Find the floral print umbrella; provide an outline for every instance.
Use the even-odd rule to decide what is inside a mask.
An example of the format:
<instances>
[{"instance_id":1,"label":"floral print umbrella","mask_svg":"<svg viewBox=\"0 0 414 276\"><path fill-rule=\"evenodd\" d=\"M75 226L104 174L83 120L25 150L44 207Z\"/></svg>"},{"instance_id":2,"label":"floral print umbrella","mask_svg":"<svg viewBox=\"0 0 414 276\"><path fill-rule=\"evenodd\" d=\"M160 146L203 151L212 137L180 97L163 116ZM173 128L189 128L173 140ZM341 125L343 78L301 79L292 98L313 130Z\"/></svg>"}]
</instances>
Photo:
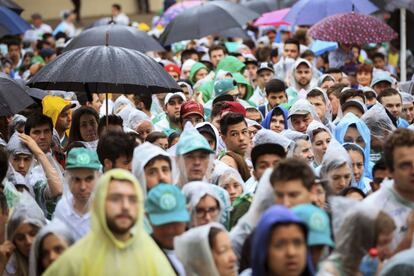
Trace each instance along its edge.
<instances>
[{"instance_id":1,"label":"floral print umbrella","mask_svg":"<svg viewBox=\"0 0 414 276\"><path fill-rule=\"evenodd\" d=\"M392 40L398 36L394 30L386 24L378 19L372 16L352 12L348 13L339 14L327 17L310 28L309 34L312 38L327 41L332 41L347 44L351 44L362 45L370 43L378 43Z\"/></svg>"}]
</instances>

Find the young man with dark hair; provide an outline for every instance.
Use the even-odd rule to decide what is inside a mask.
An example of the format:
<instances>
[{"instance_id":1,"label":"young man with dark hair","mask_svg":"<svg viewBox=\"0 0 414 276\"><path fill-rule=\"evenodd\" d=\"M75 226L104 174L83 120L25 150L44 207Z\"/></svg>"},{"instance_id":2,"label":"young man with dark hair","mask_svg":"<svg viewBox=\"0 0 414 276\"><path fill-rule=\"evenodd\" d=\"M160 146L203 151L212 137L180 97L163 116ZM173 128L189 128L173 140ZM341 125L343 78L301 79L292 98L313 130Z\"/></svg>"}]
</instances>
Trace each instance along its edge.
<instances>
[{"instance_id":1,"label":"young man with dark hair","mask_svg":"<svg viewBox=\"0 0 414 276\"><path fill-rule=\"evenodd\" d=\"M132 171L131 164L133 155L133 151L136 145L136 141L132 139L126 133L120 132L108 132L100 138L98 144L97 149L97 153L100 161L103 166L103 172L107 171L114 168L121 168L127 170Z\"/></svg>"},{"instance_id":2,"label":"young man with dark hair","mask_svg":"<svg viewBox=\"0 0 414 276\"><path fill-rule=\"evenodd\" d=\"M146 93L140 93L138 94L134 94L133 101L134 99L134 104L137 109L143 112L149 117L151 118L152 116L151 109L152 101L152 97L150 94Z\"/></svg>"},{"instance_id":3,"label":"young man with dark hair","mask_svg":"<svg viewBox=\"0 0 414 276\"><path fill-rule=\"evenodd\" d=\"M332 120L334 120L338 113L340 105L340 98L341 92L343 88L348 87L344 84L340 83L336 83L327 90L327 95L329 100L330 100L332 107Z\"/></svg>"},{"instance_id":4,"label":"young man with dark hair","mask_svg":"<svg viewBox=\"0 0 414 276\"><path fill-rule=\"evenodd\" d=\"M212 63L215 68L219 62L222 58L226 56L227 52L225 47L221 45L214 45L210 47L208 53L210 58L210 62Z\"/></svg>"},{"instance_id":5,"label":"young man with dark hair","mask_svg":"<svg viewBox=\"0 0 414 276\"><path fill-rule=\"evenodd\" d=\"M397 127L400 128L405 128L409 126L408 122L402 118L400 117L402 112L402 98L400 93L395 89L391 88L387 88L382 91L377 97L377 101L380 103L396 118L397 122Z\"/></svg>"},{"instance_id":6,"label":"young man with dark hair","mask_svg":"<svg viewBox=\"0 0 414 276\"><path fill-rule=\"evenodd\" d=\"M397 226L392 244L392 249L395 253L411 247L414 234L414 213L413 209L414 203L414 187L413 183L414 167L414 132L407 129L397 129L394 133L390 135L384 145L384 156L386 167L392 180L386 181L389 183L384 183L380 189L367 197L364 201L367 206L377 210L381 210L392 216Z\"/></svg>"},{"instance_id":7,"label":"young man with dark hair","mask_svg":"<svg viewBox=\"0 0 414 276\"><path fill-rule=\"evenodd\" d=\"M284 82L278 79L272 79L266 83L265 88L267 104L263 105L258 108L260 112L261 112L263 117L266 117L267 113L272 110L277 106L284 103L288 103L288 97L286 91L286 86Z\"/></svg>"},{"instance_id":8,"label":"young man with dark hair","mask_svg":"<svg viewBox=\"0 0 414 276\"><path fill-rule=\"evenodd\" d=\"M52 143L53 125L52 119L42 114L33 114L27 118L24 131L26 135L28 135L33 138L38 145L45 154L51 152Z\"/></svg>"},{"instance_id":9,"label":"young man with dark hair","mask_svg":"<svg viewBox=\"0 0 414 276\"><path fill-rule=\"evenodd\" d=\"M22 47L21 42L18 40L15 39L10 41L7 44L7 58L9 58L12 62L12 69L16 69L21 65L22 59L22 55L21 51Z\"/></svg>"},{"instance_id":10,"label":"young man with dark hair","mask_svg":"<svg viewBox=\"0 0 414 276\"><path fill-rule=\"evenodd\" d=\"M247 151L248 147L250 143L250 139L248 130L248 126L245 120L243 115L237 113L229 112L222 117L220 121L220 133L228 151L234 152L244 157Z\"/></svg>"},{"instance_id":11,"label":"young man with dark hair","mask_svg":"<svg viewBox=\"0 0 414 276\"><path fill-rule=\"evenodd\" d=\"M276 197L276 204L280 204L290 208L300 204L311 203L311 190L316 178L312 168L303 160L292 158L288 158L277 163L270 177L270 182L274 189Z\"/></svg>"},{"instance_id":12,"label":"young man with dark hair","mask_svg":"<svg viewBox=\"0 0 414 276\"><path fill-rule=\"evenodd\" d=\"M386 59L385 55L379 52L376 52L372 57L374 67L379 70L387 71L393 74L396 74L395 69L390 66L386 64Z\"/></svg>"},{"instance_id":13,"label":"young man with dark hair","mask_svg":"<svg viewBox=\"0 0 414 276\"><path fill-rule=\"evenodd\" d=\"M359 101L363 104L365 104L366 100L364 93L362 90L349 88L350 89L343 89L343 90L340 95L340 102L341 106L350 100L355 100Z\"/></svg>"},{"instance_id":14,"label":"young man with dark hair","mask_svg":"<svg viewBox=\"0 0 414 276\"><path fill-rule=\"evenodd\" d=\"M373 192L377 191L381 186L381 183L387 178L389 178L389 172L386 166L384 158L382 158L378 160L373 167L372 170L373 181L371 183L370 181L371 188Z\"/></svg>"},{"instance_id":15,"label":"young man with dark hair","mask_svg":"<svg viewBox=\"0 0 414 276\"><path fill-rule=\"evenodd\" d=\"M123 132L123 119L119 116L112 114L108 115L106 115L100 118L98 124L98 136L101 137L107 133L110 132Z\"/></svg>"},{"instance_id":16,"label":"young man with dark hair","mask_svg":"<svg viewBox=\"0 0 414 276\"><path fill-rule=\"evenodd\" d=\"M300 52L300 45L299 41L293 38L287 38L283 46L283 49L282 56L274 67L275 75L278 78L282 80L286 80L287 76L290 74L289 69L290 69L292 64L299 58Z\"/></svg>"},{"instance_id":17,"label":"young man with dark hair","mask_svg":"<svg viewBox=\"0 0 414 276\"><path fill-rule=\"evenodd\" d=\"M335 68L331 67L326 70L325 74L328 74L335 78L336 82L338 83L342 83L343 74L342 70L338 69L340 68Z\"/></svg>"},{"instance_id":18,"label":"young man with dark hair","mask_svg":"<svg viewBox=\"0 0 414 276\"><path fill-rule=\"evenodd\" d=\"M327 103L323 92L320 90L316 88L317 89L313 89L307 94L306 99L314 106L320 120L325 124L329 123L328 119L326 118L326 114L328 110L327 105Z\"/></svg>"},{"instance_id":19,"label":"young man with dark hair","mask_svg":"<svg viewBox=\"0 0 414 276\"><path fill-rule=\"evenodd\" d=\"M91 107L92 108L99 113L102 105L102 102L98 94L96 93L91 93L91 99L90 97L87 93L81 92L75 92L77 100L81 106Z\"/></svg>"}]
</instances>

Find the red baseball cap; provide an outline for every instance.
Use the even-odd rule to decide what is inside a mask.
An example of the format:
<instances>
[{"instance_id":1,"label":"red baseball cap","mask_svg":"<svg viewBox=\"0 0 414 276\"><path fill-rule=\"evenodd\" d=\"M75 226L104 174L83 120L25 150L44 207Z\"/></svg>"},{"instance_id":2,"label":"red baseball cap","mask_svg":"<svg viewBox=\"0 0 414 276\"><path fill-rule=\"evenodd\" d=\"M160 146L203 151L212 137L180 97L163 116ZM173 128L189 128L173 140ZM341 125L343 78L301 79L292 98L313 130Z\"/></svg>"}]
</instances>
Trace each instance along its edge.
<instances>
[{"instance_id":1,"label":"red baseball cap","mask_svg":"<svg viewBox=\"0 0 414 276\"><path fill-rule=\"evenodd\" d=\"M175 64L174 64L170 63L172 64L168 64L164 66L164 69L168 72L176 72L179 76L181 73L181 71L179 67Z\"/></svg>"},{"instance_id":2,"label":"red baseball cap","mask_svg":"<svg viewBox=\"0 0 414 276\"><path fill-rule=\"evenodd\" d=\"M225 101L225 104L229 107L227 107L222 110L222 114L224 112L231 112L238 113L244 116L245 118L246 114L246 110L239 102L233 101Z\"/></svg>"},{"instance_id":3,"label":"red baseball cap","mask_svg":"<svg viewBox=\"0 0 414 276\"><path fill-rule=\"evenodd\" d=\"M204 118L204 110L203 105L192 100L189 101L185 102L181 105L180 113L181 117L181 118L185 118L187 116L191 114L197 114Z\"/></svg>"}]
</instances>

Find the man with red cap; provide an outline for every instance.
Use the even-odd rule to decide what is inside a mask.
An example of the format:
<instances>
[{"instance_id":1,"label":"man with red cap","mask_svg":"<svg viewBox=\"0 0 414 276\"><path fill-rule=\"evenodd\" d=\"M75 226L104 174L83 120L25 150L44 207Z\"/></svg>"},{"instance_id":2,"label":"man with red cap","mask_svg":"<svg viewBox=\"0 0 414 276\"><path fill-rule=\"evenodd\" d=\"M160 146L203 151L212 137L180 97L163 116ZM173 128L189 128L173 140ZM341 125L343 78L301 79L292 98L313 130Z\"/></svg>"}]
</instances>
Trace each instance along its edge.
<instances>
[{"instance_id":1,"label":"man with red cap","mask_svg":"<svg viewBox=\"0 0 414 276\"><path fill-rule=\"evenodd\" d=\"M176 81L178 81L180 77L181 71L179 67L175 64L172 63L165 65L164 68L169 75Z\"/></svg>"},{"instance_id":2,"label":"man with red cap","mask_svg":"<svg viewBox=\"0 0 414 276\"><path fill-rule=\"evenodd\" d=\"M185 102L181 105L180 114L180 115L182 122L182 126L185 126L186 123L189 122L194 126L198 124L199 123L204 122L204 109L202 105L192 100Z\"/></svg>"}]
</instances>

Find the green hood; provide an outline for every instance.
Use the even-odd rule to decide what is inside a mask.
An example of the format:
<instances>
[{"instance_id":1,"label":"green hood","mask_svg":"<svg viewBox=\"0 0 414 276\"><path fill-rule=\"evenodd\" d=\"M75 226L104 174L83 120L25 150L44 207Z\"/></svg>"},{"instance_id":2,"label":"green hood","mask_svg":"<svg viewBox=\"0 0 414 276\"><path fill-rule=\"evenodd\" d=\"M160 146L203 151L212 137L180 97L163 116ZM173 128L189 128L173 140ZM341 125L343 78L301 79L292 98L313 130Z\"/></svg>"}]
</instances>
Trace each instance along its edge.
<instances>
[{"instance_id":1,"label":"green hood","mask_svg":"<svg viewBox=\"0 0 414 276\"><path fill-rule=\"evenodd\" d=\"M245 66L245 64L235 57L233 56L227 56L223 58L222 58L217 66L216 72L219 72L217 71L222 70L233 73L241 73Z\"/></svg>"},{"instance_id":2,"label":"green hood","mask_svg":"<svg viewBox=\"0 0 414 276\"><path fill-rule=\"evenodd\" d=\"M191 67L190 75L189 76L189 80L193 86L195 83L194 78L196 74L199 70L204 68L204 69L208 70L208 69L203 63L197 62Z\"/></svg>"},{"instance_id":3,"label":"green hood","mask_svg":"<svg viewBox=\"0 0 414 276\"><path fill-rule=\"evenodd\" d=\"M237 83L238 84L242 84L246 86L247 88L247 93L245 97L242 99L246 100L250 99L250 98L253 94L253 88L251 84L242 74L238 73L233 73L233 77Z\"/></svg>"}]
</instances>

